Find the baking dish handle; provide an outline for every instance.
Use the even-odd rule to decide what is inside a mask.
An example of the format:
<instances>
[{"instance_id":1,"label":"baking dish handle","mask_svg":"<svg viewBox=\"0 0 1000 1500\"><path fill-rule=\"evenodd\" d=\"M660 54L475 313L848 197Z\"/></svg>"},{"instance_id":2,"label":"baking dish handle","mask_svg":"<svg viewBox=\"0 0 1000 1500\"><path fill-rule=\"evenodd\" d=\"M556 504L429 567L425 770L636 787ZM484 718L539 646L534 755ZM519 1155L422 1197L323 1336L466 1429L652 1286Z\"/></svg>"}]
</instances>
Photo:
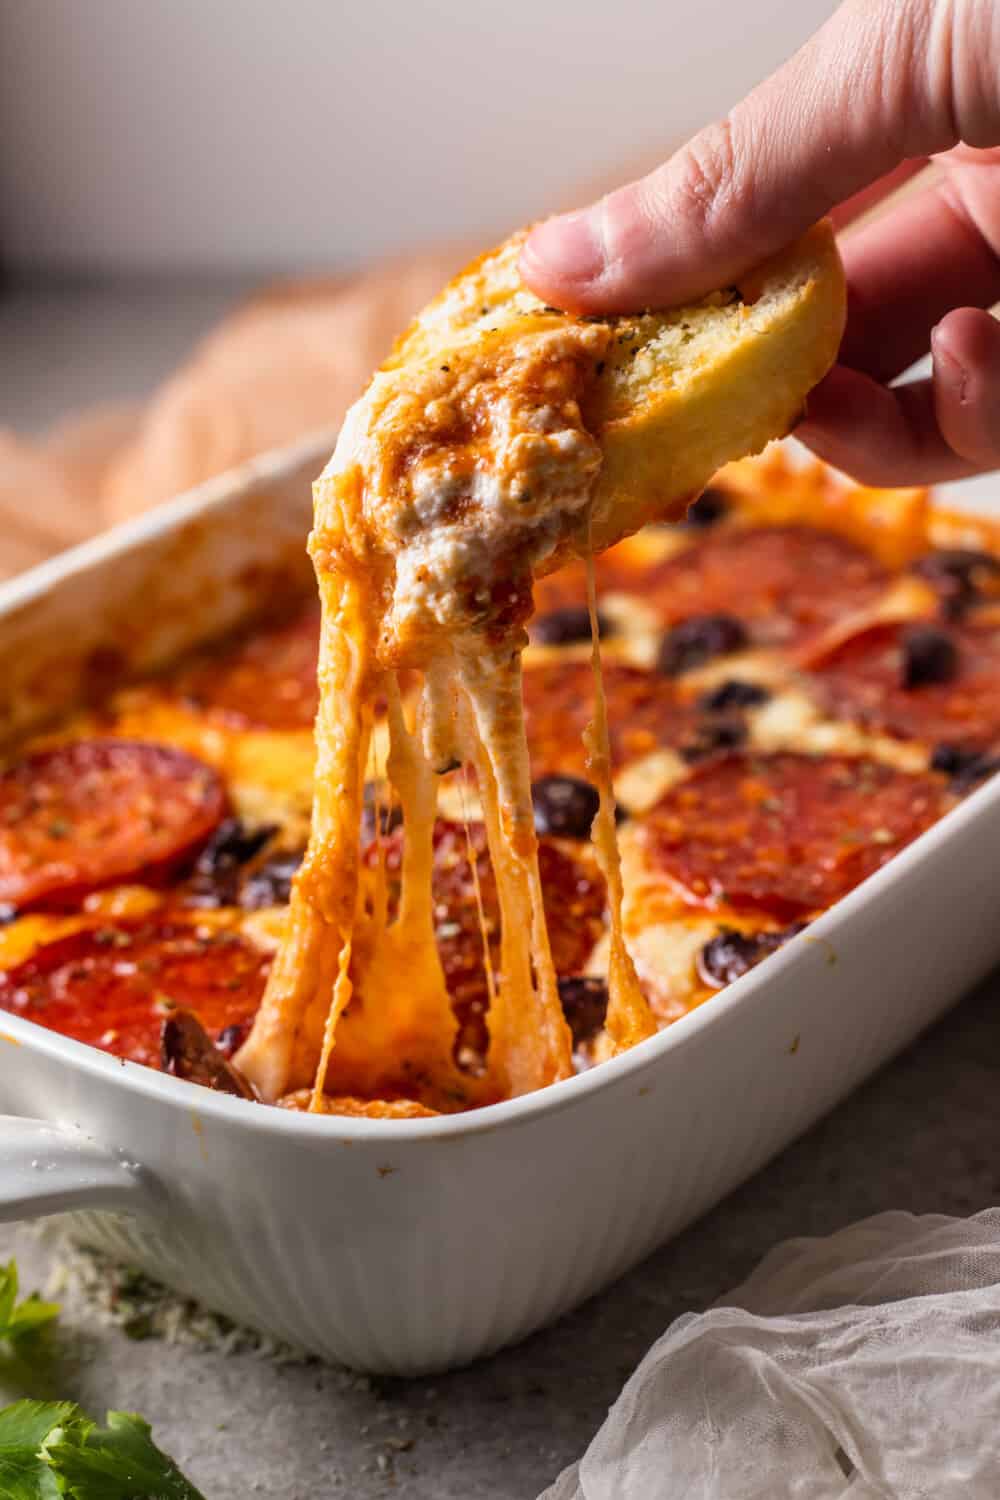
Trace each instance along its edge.
<instances>
[{"instance_id":1,"label":"baking dish handle","mask_svg":"<svg viewBox=\"0 0 1000 1500\"><path fill-rule=\"evenodd\" d=\"M150 1192L150 1178L139 1165L94 1143L73 1127L64 1127L16 1116L0 1115L0 1222L86 1208L135 1211Z\"/></svg>"}]
</instances>

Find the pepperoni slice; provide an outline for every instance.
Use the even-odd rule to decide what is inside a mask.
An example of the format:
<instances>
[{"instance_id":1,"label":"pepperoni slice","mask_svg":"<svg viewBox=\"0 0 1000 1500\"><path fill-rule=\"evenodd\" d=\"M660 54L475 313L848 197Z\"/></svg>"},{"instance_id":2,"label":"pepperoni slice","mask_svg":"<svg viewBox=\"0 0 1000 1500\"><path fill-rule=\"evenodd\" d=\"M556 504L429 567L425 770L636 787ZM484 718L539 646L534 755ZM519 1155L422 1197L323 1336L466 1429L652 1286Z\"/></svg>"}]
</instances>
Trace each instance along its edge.
<instances>
[{"instance_id":1,"label":"pepperoni slice","mask_svg":"<svg viewBox=\"0 0 1000 1500\"><path fill-rule=\"evenodd\" d=\"M142 920L120 921L82 930L42 946L28 959L0 975L0 1008L118 1056L157 1068L161 1067L161 1029L173 1006L193 1011L213 1041L231 1042L234 1028L247 1031L260 1001L271 959L239 934L155 917Z\"/></svg>"},{"instance_id":2,"label":"pepperoni slice","mask_svg":"<svg viewBox=\"0 0 1000 1500\"><path fill-rule=\"evenodd\" d=\"M668 792L644 820L641 833L647 861L676 880L696 905L759 909L787 921L828 906L859 884L934 822L953 803L941 778L928 774L908 774L881 763L859 758L778 753L769 755L735 754L708 762Z\"/></svg>"},{"instance_id":3,"label":"pepperoni slice","mask_svg":"<svg viewBox=\"0 0 1000 1500\"><path fill-rule=\"evenodd\" d=\"M524 669L524 707L532 773L537 778L548 774L587 776L587 754L580 737L594 714L594 685L590 660L545 662ZM671 683L661 675L618 662L605 662L603 669L612 763L615 770L664 745L675 745L691 736L697 717L693 707L678 700Z\"/></svg>"},{"instance_id":4,"label":"pepperoni slice","mask_svg":"<svg viewBox=\"0 0 1000 1500\"><path fill-rule=\"evenodd\" d=\"M207 840L224 815L227 795L217 771L185 752L151 743L106 739L70 742L32 755L0 774L0 903L18 909L71 907L94 889L128 880L159 881Z\"/></svg>"},{"instance_id":5,"label":"pepperoni slice","mask_svg":"<svg viewBox=\"0 0 1000 1500\"><path fill-rule=\"evenodd\" d=\"M485 1053L488 995L480 923L464 826L441 819L435 825L433 889L438 950L460 1031L455 1055L480 1057ZM553 840L539 840L539 862L547 923L556 973L568 976L580 973L604 929L605 887L591 850L582 847L571 852ZM483 823L472 823L470 829L494 970L499 964L500 922L497 894ZM394 910L399 895L392 876L398 875L402 859L404 831L399 828L382 841L390 885L390 910ZM369 863L375 862L375 846L369 846L366 856Z\"/></svg>"},{"instance_id":6,"label":"pepperoni slice","mask_svg":"<svg viewBox=\"0 0 1000 1500\"><path fill-rule=\"evenodd\" d=\"M748 529L730 527L712 533L650 569L643 582L643 595L670 624L692 617L725 613L744 621L754 644L786 647L815 638L846 615L875 601L889 577L876 558L844 537L809 526L786 525Z\"/></svg>"},{"instance_id":7,"label":"pepperoni slice","mask_svg":"<svg viewBox=\"0 0 1000 1500\"><path fill-rule=\"evenodd\" d=\"M186 703L238 729L291 730L312 728L318 706L317 673L320 623L319 603L313 604L281 626L256 631L228 649L201 659L174 679L174 689Z\"/></svg>"},{"instance_id":8,"label":"pepperoni slice","mask_svg":"<svg viewBox=\"0 0 1000 1500\"><path fill-rule=\"evenodd\" d=\"M876 626L849 639L814 669L812 676L827 707L836 714L898 737L914 737L929 745L941 742L965 749L982 749L1000 743L1000 627L970 623L946 629L956 654L948 673L938 673L947 680L914 680L919 675L908 669L908 653L912 655L911 626L892 624Z\"/></svg>"}]
</instances>

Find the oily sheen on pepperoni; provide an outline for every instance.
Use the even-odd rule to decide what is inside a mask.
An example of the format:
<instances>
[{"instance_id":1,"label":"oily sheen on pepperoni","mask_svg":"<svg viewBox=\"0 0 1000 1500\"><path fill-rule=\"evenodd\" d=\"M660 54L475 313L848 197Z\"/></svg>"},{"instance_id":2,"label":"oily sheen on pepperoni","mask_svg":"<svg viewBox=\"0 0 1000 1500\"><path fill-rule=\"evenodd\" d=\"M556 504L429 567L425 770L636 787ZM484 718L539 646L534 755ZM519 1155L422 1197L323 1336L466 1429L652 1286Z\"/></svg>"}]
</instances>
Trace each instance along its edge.
<instances>
[{"instance_id":1,"label":"oily sheen on pepperoni","mask_svg":"<svg viewBox=\"0 0 1000 1500\"><path fill-rule=\"evenodd\" d=\"M215 770L183 751L155 744L109 739L70 742L29 756L0 774L0 902L19 910L71 907L94 889L129 880L156 881L190 855L211 835L227 808L224 785Z\"/></svg>"},{"instance_id":2,"label":"oily sheen on pepperoni","mask_svg":"<svg viewBox=\"0 0 1000 1500\"><path fill-rule=\"evenodd\" d=\"M652 567L643 581L642 595L670 624L696 616L724 614L739 618L748 626L753 644L780 646L799 645L819 635L847 615L873 602L887 584L888 574L874 557L844 537L809 526L786 525L748 529L728 528L712 532L688 548Z\"/></svg>"},{"instance_id":3,"label":"oily sheen on pepperoni","mask_svg":"<svg viewBox=\"0 0 1000 1500\"><path fill-rule=\"evenodd\" d=\"M929 774L908 774L872 760L838 756L813 757L794 753L728 755L706 763L667 793L643 821L641 834L648 866L671 876L695 903L765 911L785 921L832 904L889 860L946 811L951 802L942 779Z\"/></svg>"},{"instance_id":4,"label":"oily sheen on pepperoni","mask_svg":"<svg viewBox=\"0 0 1000 1500\"><path fill-rule=\"evenodd\" d=\"M586 775L587 755L580 736L594 715L594 675L589 660L552 661L526 667L523 674L525 721L533 777L552 774ZM675 746L693 735L697 717L693 706L679 701L672 684L660 674L620 663L605 662L603 669L613 770L617 769L663 746Z\"/></svg>"},{"instance_id":5,"label":"oily sheen on pepperoni","mask_svg":"<svg viewBox=\"0 0 1000 1500\"><path fill-rule=\"evenodd\" d=\"M815 668L812 677L826 706L834 713L895 736L917 738L929 746L943 742L967 749L987 749L1000 743L1000 627L974 624L944 626L941 632L955 647L956 664L945 681L925 681L906 686L905 656L910 627L896 624L878 626L852 637Z\"/></svg>"},{"instance_id":6,"label":"oily sheen on pepperoni","mask_svg":"<svg viewBox=\"0 0 1000 1500\"><path fill-rule=\"evenodd\" d=\"M459 1057L466 1048L481 1056L485 1052L488 993L483 957L483 941L464 826L441 818L435 824L433 890L437 945L447 986L460 1029L456 1052ZM539 840L539 863L547 925L557 975L580 974L604 929L605 885L591 850L583 845L570 851L553 840ZM483 823L469 824L486 921L486 929L494 970L499 968L500 922L496 887ZM399 894L392 881L400 869L405 831L398 827L382 841L390 885L390 910L394 909ZM370 844L365 854L370 865L376 859L375 846Z\"/></svg>"},{"instance_id":7,"label":"oily sheen on pepperoni","mask_svg":"<svg viewBox=\"0 0 1000 1500\"><path fill-rule=\"evenodd\" d=\"M214 1041L221 1039L228 1054L239 1044L258 1007L271 958L236 932L206 928L155 918L107 923L66 936L41 947L28 959L0 975L0 1008L119 1056L154 1067L160 1067L160 1031L172 1005L193 1011Z\"/></svg>"},{"instance_id":8,"label":"oily sheen on pepperoni","mask_svg":"<svg viewBox=\"0 0 1000 1500\"><path fill-rule=\"evenodd\" d=\"M175 690L186 702L237 729L292 730L312 728L318 703L316 674L319 644L320 613L318 605L311 605L289 621L279 626L257 631L230 648L199 660L175 679Z\"/></svg>"}]
</instances>

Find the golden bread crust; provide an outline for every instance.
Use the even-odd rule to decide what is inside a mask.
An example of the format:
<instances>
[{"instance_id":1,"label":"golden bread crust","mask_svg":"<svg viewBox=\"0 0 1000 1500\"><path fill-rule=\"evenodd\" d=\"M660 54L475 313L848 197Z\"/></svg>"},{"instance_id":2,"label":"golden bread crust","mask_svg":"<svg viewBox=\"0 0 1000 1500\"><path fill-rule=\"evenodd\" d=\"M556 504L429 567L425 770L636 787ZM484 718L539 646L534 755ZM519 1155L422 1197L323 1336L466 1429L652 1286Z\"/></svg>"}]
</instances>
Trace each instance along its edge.
<instances>
[{"instance_id":1,"label":"golden bread crust","mask_svg":"<svg viewBox=\"0 0 1000 1500\"><path fill-rule=\"evenodd\" d=\"M800 414L806 395L834 363L846 316L845 284L832 226L825 220L742 279L741 286L710 295L692 306L628 317L586 320L545 306L522 284L517 266L524 231L474 261L445 287L401 336L383 370L414 372L444 365L457 374L490 349L510 354L539 331L560 329L569 337L600 328L608 345L581 400L583 424L603 449L603 465L592 494L591 523L594 550L602 550L652 519L678 516L722 464L760 451L771 440L786 434ZM583 523L539 570L547 571L570 552L586 550Z\"/></svg>"}]
</instances>

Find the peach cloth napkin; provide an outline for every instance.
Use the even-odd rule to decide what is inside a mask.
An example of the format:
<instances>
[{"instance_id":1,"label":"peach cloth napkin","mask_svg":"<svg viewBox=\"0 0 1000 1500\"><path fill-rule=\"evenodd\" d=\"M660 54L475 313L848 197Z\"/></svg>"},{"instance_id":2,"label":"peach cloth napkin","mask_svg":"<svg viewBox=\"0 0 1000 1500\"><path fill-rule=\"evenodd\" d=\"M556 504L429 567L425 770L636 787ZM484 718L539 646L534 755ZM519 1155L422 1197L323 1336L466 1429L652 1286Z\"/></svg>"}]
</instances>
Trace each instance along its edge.
<instances>
[{"instance_id":1,"label":"peach cloth napkin","mask_svg":"<svg viewBox=\"0 0 1000 1500\"><path fill-rule=\"evenodd\" d=\"M337 423L409 319L468 258L468 252L455 248L406 258L351 278L304 280L268 287L230 315L196 347L190 358L142 408L108 408L71 415L39 440L28 440L0 427L0 577L10 576L112 524L143 511L255 455Z\"/></svg>"}]
</instances>

